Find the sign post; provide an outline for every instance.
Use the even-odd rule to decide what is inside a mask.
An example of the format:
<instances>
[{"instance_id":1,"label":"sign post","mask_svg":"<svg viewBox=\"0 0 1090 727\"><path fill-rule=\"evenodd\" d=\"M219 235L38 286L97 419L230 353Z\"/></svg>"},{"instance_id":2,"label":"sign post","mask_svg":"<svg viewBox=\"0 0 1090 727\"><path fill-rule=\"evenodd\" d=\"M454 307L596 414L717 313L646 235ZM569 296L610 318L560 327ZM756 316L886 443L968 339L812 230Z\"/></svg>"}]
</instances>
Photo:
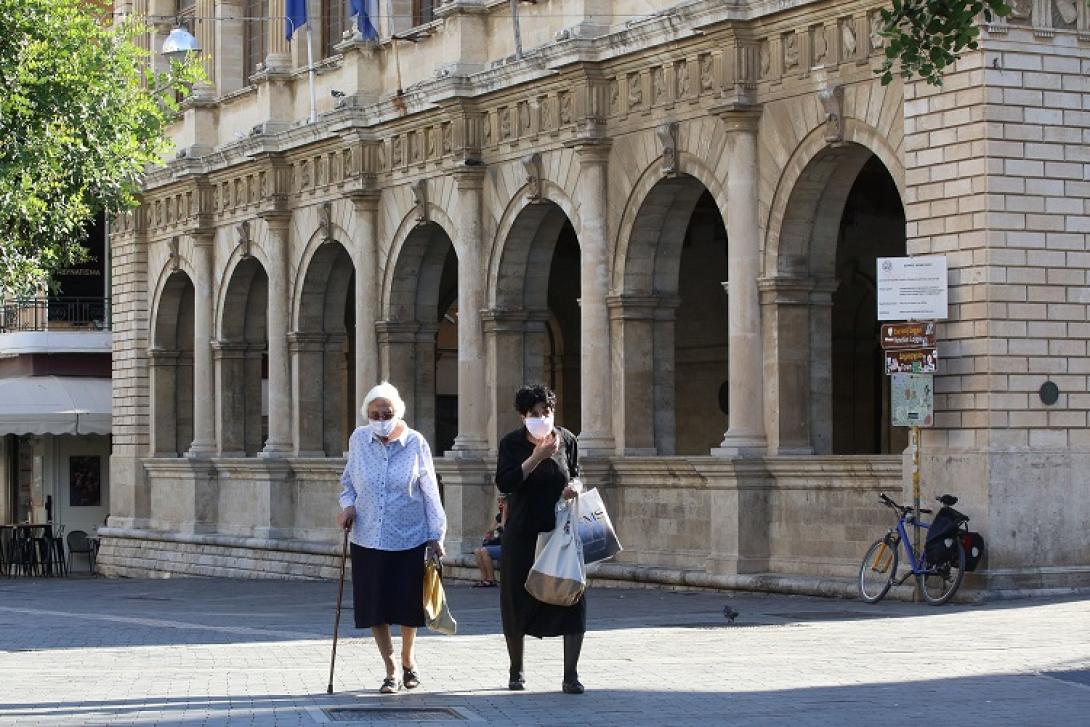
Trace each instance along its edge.
<instances>
[{"instance_id":1,"label":"sign post","mask_svg":"<svg viewBox=\"0 0 1090 727\"><path fill-rule=\"evenodd\" d=\"M914 514L917 522L920 518L921 491L920 472L921 426L931 426L934 420L933 377L937 370L938 358L936 346L935 319L946 319L948 314L948 286L946 256L920 256L897 258L877 258L878 321L909 321L905 323L883 324L881 331L881 343L883 348L886 374L891 376L891 424L910 427L910 443L912 455L912 493ZM920 529L915 527L913 547L916 553L920 552Z\"/></svg>"}]
</instances>

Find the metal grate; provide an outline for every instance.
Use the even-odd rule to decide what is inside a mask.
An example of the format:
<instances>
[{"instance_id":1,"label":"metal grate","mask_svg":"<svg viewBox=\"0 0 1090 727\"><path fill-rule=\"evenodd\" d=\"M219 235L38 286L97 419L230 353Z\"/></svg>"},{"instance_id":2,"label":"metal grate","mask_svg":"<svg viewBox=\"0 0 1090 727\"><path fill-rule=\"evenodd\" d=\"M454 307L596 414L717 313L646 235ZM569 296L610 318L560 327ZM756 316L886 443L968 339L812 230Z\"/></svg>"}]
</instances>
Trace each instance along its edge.
<instances>
[{"instance_id":1,"label":"metal grate","mask_svg":"<svg viewBox=\"0 0 1090 727\"><path fill-rule=\"evenodd\" d=\"M330 722L351 722L364 724L398 722L424 722L469 721L462 713L453 709L444 707L335 707L323 708L322 711Z\"/></svg>"}]
</instances>

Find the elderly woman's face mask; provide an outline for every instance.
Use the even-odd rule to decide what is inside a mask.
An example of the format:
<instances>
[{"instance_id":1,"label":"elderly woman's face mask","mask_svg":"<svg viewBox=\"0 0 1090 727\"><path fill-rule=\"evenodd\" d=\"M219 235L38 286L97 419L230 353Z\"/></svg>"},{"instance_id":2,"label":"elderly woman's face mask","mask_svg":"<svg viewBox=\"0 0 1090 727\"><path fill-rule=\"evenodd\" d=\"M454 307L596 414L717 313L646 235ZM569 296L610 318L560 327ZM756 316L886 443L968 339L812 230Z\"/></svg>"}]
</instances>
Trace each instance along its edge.
<instances>
[{"instance_id":1,"label":"elderly woman's face mask","mask_svg":"<svg viewBox=\"0 0 1090 727\"><path fill-rule=\"evenodd\" d=\"M370 427L373 433L380 437L387 438L391 435L400 420L394 413L393 407L384 400L375 400L368 409L368 418L370 423Z\"/></svg>"}]
</instances>

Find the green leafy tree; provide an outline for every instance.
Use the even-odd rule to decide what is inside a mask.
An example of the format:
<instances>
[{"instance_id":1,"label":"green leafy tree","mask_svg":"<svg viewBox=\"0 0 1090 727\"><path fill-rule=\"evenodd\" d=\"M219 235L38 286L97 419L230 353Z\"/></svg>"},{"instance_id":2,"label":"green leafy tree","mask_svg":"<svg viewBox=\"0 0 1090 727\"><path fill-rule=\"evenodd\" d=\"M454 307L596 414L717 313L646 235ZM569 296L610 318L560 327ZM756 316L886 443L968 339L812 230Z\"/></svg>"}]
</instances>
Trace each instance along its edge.
<instances>
[{"instance_id":1,"label":"green leafy tree","mask_svg":"<svg viewBox=\"0 0 1090 727\"><path fill-rule=\"evenodd\" d=\"M983 16L986 21L991 21L993 17L1008 17L1012 8L1002 0L893 0L890 8L880 10L884 28L881 34L888 40L884 62L879 71L883 85L888 85L893 79L895 65L899 75L907 80L917 76L932 85L941 86L944 70L954 63L961 51L977 49L980 30L976 18Z\"/></svg>"},{"instance_id":2,"label":"green leafy tree","mask_svg":"<svg viewBox=\"0 0 1090 727\"><path fill-rule=\"evenodd\" d=\"M187 85L201 78L196 60L172 64L170 72L152 72L147 53L136 42L147 26L133 19L111 24L112 17L99 15L79 0L0 0L0 290L13 297L32 295L50 281L53 272L85 260L88 251L79 243L87 222L100 213L112 215L135 205L141 176L147 166L159 163L170 147L164 129L178 112L177 94L185 95Z\"/></svg>"}]
</instances>

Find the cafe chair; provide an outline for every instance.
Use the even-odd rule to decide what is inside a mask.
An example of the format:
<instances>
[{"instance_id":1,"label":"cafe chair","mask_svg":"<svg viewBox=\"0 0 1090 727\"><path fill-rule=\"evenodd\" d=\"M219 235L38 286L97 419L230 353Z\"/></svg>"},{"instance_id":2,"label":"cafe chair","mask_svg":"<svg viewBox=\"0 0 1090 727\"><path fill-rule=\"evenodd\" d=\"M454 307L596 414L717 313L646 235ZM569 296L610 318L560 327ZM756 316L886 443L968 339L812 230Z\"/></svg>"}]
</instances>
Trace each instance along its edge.
<instances>
[{"instance_id":1,"label":"cafe chair","mask_svg":"<svg viewBox=\"0 0 1090 727\"><path fill-rule=\"evenodd\" d=\"M53 575L58 576L68 576L68 568L65 551L64 538L65 525L61 524L53 525L53 530L49 545L51 570Z\"/></svg>"},{"instance_id":2,"label":"cafe chair","mask_svg":"<svg viewBox=\"0 0 1090 727\"><path fill-rule=\"evenodd\" d=\"M74 556L79 555L84 555L87 559L89 572L94 573L94 567L92 545L86 532L81 530L73 530L67 534L66 540L68 551L68 570L71 570L71 562Z\"/></svg>"}]
</instances>

